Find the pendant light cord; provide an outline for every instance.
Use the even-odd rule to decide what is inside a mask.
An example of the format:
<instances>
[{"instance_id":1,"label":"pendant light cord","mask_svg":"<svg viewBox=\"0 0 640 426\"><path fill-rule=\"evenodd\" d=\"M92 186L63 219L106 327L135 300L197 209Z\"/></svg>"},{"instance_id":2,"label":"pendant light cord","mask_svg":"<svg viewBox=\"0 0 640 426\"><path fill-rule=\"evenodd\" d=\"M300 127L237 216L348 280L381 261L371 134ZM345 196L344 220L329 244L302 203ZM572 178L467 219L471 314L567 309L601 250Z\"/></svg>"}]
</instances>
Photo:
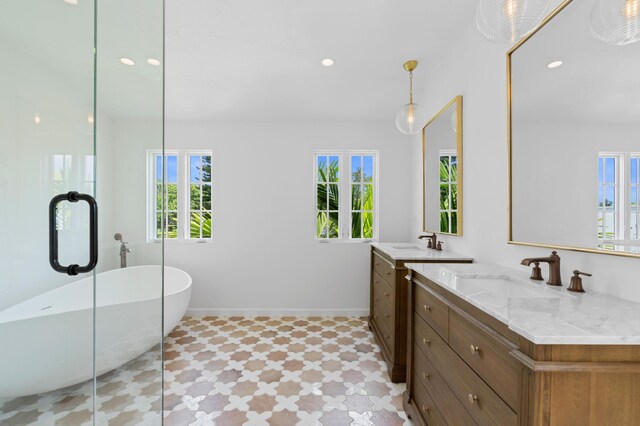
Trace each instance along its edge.
<instances>
[{"instance_id":1,"label":"pendant light cord","mask_svg":"<svg viewBox=\"0 0 640 426\"><path fill-rule=\"evenodd\" d=\"M410 103L408 104L413 104L413 91L412 87L413 73L412 71L409 72L410 76Z\"/></svg>"}]
</instances>

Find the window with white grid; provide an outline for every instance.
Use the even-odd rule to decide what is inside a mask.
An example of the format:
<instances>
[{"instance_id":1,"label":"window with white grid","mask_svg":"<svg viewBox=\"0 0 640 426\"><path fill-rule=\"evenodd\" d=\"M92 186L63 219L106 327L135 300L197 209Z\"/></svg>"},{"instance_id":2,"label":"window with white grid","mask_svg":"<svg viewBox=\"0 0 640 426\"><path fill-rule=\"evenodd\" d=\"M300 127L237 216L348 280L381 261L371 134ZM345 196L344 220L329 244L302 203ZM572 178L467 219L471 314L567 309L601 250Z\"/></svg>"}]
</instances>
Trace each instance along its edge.
<instances>
[{"instance_id":1,"label":"window with white grid","mask_svg":"<svg viewBox=\"0 0 640 426\"><path fill-rule=\"evenodd\" d=\"M212 235L212 155L210 151L201 151L186 150L182 151L167 151L164 156L159 152L149 151L149 158L149 223L148 228L150 241L157 241L163 237L170 241L188 240L199 241L206 241L211 239Z\"/></svg>"},{"instance_id":2,"label":"window with white grid","mask_svg":"<svg viewBox=\"0 0 640 426\"><path fill-rule=\"evenodd\" d=\"M374 151L361 151L340 150L336 151L317 152L314 157L315 220L315 237L320 241L328 242L333 241L365 241L377 238L377 187L378 153Z\"/></svg>"}]
</instances>

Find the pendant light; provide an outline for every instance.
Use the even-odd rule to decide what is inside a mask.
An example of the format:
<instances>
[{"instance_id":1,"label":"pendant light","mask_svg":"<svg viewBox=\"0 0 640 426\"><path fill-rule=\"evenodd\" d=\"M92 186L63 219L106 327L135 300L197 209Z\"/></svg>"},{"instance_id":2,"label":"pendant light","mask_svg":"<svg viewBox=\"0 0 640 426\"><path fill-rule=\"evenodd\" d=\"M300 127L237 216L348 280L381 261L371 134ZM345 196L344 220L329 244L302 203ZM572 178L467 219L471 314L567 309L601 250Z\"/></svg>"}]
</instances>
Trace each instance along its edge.
<instances>
[{"instance_id":1,"label":"pendant light","mask_svg":"<svg viewBox=\"0 0 640 426\"><path fill-rule=\"evenodd\" d=\"M499 42L516 42L537 27L550 11L550 0L480 0L476 14L476 25L481 34L490 41Z\"/></svg>"},{"instance_id":2,"label":"pendant light","mask_svg":"<svg viewBox=\"0 0 640 426\"><path fill-rule=\"evenodd\" d=\"M620 46L629 44L640 41L640 0L599 0L595 5L591 14L591 33L597 39L611 45Z\"/></svg>"},{"instance_id":3,"label":"pendant light","mask_svg":"<svg viewBox=\"0 0 640 426\"><path fill-rule=\"evenodd\" d=\"M409 103L403 107L396 115L396 127L403 133L409 135L413 135L419 132L421 129L419 122L419 106L413 102L413 87L412 89L413 72L416 68L418 64L418 60L409 60L403 64L405 70L409 72L409 80L410 84L409 95Z\"/></svg>"}]
</instances>

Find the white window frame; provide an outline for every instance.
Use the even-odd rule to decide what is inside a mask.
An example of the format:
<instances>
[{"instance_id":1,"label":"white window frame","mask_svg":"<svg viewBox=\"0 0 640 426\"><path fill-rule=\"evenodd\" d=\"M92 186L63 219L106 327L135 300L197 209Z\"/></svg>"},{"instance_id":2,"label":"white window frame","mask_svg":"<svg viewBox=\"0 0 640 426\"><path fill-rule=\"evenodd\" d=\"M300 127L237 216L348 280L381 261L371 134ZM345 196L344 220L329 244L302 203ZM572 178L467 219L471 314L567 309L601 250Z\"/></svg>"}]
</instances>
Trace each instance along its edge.
<instances>
[{"instance_id":1,"label":"white window frame","mask_svg":"<svg viewBox=\"0 0 640 426\"><path fill-rule=\"evenodd\" d=\"M189 162L190 156L211 156L213 161L213 154L211 150L193 149L183 150L160 150L147 150L147 189L146 193L147 199L147 242L158 243L163 239L157 238L156 219L156 192L155 188L157 171L156 166L156 156L163 156L163 166L166 156L177 156L177 183L178 187L177 202L177 238L163 238L166 243L208 243L212 241L213 236L206 238L190 238L190 167ZM213 166L212 169L212 199L211 214L213 223Z\"/></svg>"},{"instance_id":2,"label":"white window frame","mask_svg":"<svg viewBox=\"0 0 640 426\"><path fill-rule=\"evenodd\" d=\"M615 196L616 198L613 211L616 221L614 230L615 236L613 239L603 238L598 240L601 245L622 245L637 244L639 240L631 239L630 219L633 212L630 205L631 193L631 159L640 157L640 153L636 152L598 152L598 161L602 158L615 158L617 167L615 175ZM607 185L602 185L598 182L598 187L603 189L603 200L607 198L604 189ZM603 211L598 204L598 212ZM602 173L606 175L606 168Z\"/></svg>"},{"instance_id":3,"label":"white window frame","mask_svg":"<svg viewBox=\"0 0 640 426\"><path fill-rule=\"evenodd\" d=\"M378 166L379 156L377 151L358 151L352 150L348 152L348 159L349 157L347 174L348 186L347 190L348 196L347 212L348 218L348 227L347 232L343 235L348 235L349 240L355 242L369 242L378 240L378 224L379 220L378 209L378 185ZM352 210L353 201L352 198L352 185L355 183L351 181L351 177L352 157L363 157L365 156L372 156L374 164L373 165L372 175L373 195L373 234L372 238L354 238L351 236L352 224L352 212L359 212L364 213L364 210ZM362 178L360 184L366 184ZM361 196L362 198L364 195L364 191Z\"/></svg>"},{"instance_id":4,"label":"white window frame","mask_svg":"<svg viewBox=\"0 0 640 426\"><path fill-rule=\"evenodd\" d=\"M447 232L441 230L440 232L448 234L457 234L457 226L456 229L456 233L453 233L452 228L453 221L452 218L452 213L456 212L456 222L458 215L458 209L441 210L440 205L440 197L438 203L439 214L438 219L438 223L440 223L440 215L443 213L448 213L449 220ZM458 153L456 149L441 149L438 154L438 167L440 167L442 157L449 157L449 165L451 165L451 158L456 157L456 164L458 164ZM440 185L445 184L449 186L449 206L452 207L451 186L456 185L457 190L459 189L458 174L455 175L453 181L444 182L440 181L439 168L438 170L438 178L439 182L438 187L438 194L440 194ZM449 178L453 177L452 176L449 170Z\"/></svg>"},{"instance_id":5,"label":"white window frame","mask_svg":"<svg viewBox=\"0 0 640 426\"><path fill-rule=\"evenodd\" d=\"M313 154L313 164L312 168L313 176L313 209L314 213L313 220L313 236L314 240L320 243L367 243L379 240L379 225L380 221L379 206L379 186L380 154L378 150L358 150L330 149L328 150L316 150ZM374 224L373 222L374 233L373 238L352 238L351 235L351 195L351 156L374 156L373 179L374 213ZM339 173L339 191L340 191L338 216L339 218L339 238L320 238L316 235L317 205L317 156L335 156L339 157L340 170Z\"/></svg>"}]
</instances>

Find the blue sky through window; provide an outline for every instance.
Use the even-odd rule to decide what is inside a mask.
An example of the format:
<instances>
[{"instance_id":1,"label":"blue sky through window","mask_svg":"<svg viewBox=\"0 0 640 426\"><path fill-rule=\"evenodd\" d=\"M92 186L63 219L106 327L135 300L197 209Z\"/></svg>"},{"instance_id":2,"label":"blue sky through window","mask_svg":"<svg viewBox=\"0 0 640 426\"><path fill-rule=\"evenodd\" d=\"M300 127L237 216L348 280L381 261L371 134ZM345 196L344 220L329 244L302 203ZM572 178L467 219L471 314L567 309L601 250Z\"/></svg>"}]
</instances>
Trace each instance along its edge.
<instances>
[{"instance_id":1,"label":"blue sky through window","mask_svg":"<svg viewBox=\"0 0 640 426\"><path fill-rule=\"evenodd\" d=\"M177 167L177 156L166 156L167 162L167 182L172 183L177 183L177 176L178 172ZM156 178L158 181L162 181L162 156L157 154L156 159Z\"/></svg>"}]
</instances>

